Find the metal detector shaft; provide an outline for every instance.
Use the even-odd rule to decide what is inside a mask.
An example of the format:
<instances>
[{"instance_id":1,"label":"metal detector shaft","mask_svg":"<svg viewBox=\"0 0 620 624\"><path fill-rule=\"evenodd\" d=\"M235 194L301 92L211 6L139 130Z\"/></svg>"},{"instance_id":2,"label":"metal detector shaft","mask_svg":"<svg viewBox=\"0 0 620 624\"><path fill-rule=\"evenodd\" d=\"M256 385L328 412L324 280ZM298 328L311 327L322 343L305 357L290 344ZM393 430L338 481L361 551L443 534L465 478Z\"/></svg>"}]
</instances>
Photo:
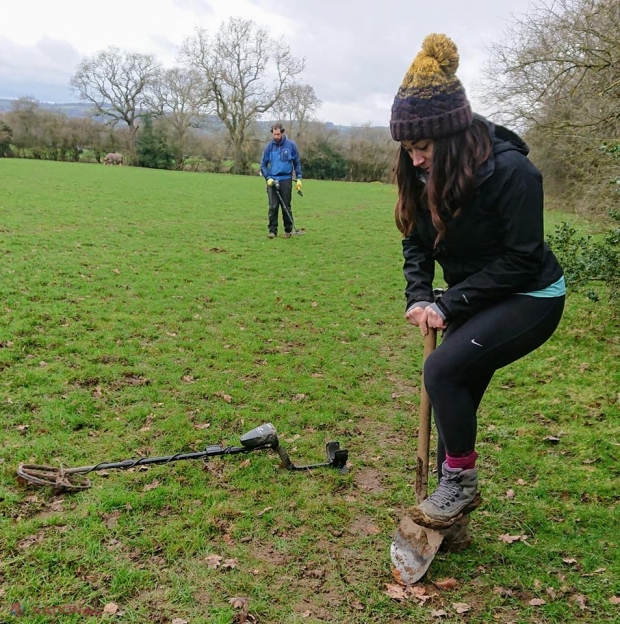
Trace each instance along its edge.
<instances>
[{"instance_id":1,"label":"metal detector shaft","mask_svg":"<svg viewBox=\"0 0 620 624\"><path fill-rule=\"evenodd\" d=\"M278 186L273 186L274 189L283 208L286 212L293 226L293 231L298 232L300 231L296 228L292 212L283 199L280 193Z\"/></svg>"},{"instance_id":2,"label":"metal detector shaft","mask_svg":"<svg viewBox=\"0 0 620 624\"><path fill-rule=\"evenodd\" d=\"M189 460L207 458L212 456L229 455L251 452L257 450L270 449L271 445L264 445L250 448L232 446L228 447L214 446L207 446L204 451L189 453L178 453L170 456L154 457L148 457L137 459L130 459L117 462L105 463L100 463L95 465L70 468L62 470L66 474L85 474L95 471L101 471L111 469L128 469L138 466L155 464L160 465L181 460Z\"/></svg>"}]
</instances>

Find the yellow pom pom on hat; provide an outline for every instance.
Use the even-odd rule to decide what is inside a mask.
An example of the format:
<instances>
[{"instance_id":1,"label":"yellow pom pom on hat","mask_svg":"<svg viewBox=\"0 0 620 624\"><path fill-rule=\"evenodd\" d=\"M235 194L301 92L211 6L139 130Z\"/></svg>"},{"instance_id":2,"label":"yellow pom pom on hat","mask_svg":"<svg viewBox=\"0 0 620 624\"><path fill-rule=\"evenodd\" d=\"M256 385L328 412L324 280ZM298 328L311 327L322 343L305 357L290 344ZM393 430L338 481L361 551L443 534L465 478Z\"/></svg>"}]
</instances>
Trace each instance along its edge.
<instances>
[{"instance_id":1,"label":"yellow pom pom on hat","mask_svg":"<svg viewBox=\"0 0 620 624\"><path fill-rule=\"evenodd\" d=\"M391 113L390 128L393 139L397 141L441 138L460 131L468 127L473 122L473 114L463 86L455 74L459 64L458 49L454 42L444 34L430 34L423 41L422 48L413 61L406 74L394 100Z\"/></svg>"}]
</instances>

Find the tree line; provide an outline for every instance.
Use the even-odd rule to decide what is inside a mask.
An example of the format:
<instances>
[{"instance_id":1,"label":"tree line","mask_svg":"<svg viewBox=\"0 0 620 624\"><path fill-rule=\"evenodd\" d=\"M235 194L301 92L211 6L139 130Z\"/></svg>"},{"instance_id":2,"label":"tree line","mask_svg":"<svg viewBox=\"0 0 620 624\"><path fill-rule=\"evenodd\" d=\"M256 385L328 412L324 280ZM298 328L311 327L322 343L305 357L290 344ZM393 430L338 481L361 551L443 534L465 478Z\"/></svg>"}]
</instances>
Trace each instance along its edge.
<instances>
[{"instance_id":1,"label":"tree line","mask_svg":"<svg viewBox=\"0 0 620 624\"><path fill-rule=\"evenodd\" d=\"M0 121L0 154L64 160L99 160L106 151L121 151L136 165L203 171L254 172L269 133L260 121L281 120L301 149L305 177L364 181L389 180L395 148L387 129L365 126L343 129L313 119L320 103L312 87L300 81L306 61L294 57L284 40L276 40L250 20L232 18L214 34L199 29L179 47L179 66L165 70L155 56L126 52L113 46L81 61L70 81L77 95L92 107L93 119L76 119L45 111L32 99L22 97ZM524 16L514 16L501 40L493 48L482 94L493 121L503 122L521 132L532 149L532 158L544 173L548 196L565 208L602 214L619 199L618 149L620 131L620 4L617 0L539 0Z\"/></svg>"},{"instance_id":2,"label":"tree line","mask_svg":"<svg viewBox=\"0 0 620 624\"><path fill-rule=\"evenodd\" d=\"M563 265L571 291L582 290L592 301L598 301L602 294L596 283L604 284L614 306L620 306L620 4L617 0L540 0L524 15L513 19L500 43L495 45L486 73L484 92L486 100L496 108L494 117L522 131L532 150L531 157L544 174L546 192L552 203L577 214L595 215L601 217L602 233L598 236L582 236L568 223L562 224L548 240Z\"/></svg>"},{"instance_id":3,"label":"tree line","mask_svg":"<svg viewBox=\"0 0 620 624\"><path fill-rule=\"evenodd\" d=\"M283 39L276 40L250 20L231 18L213 35L200 28L180 46L178 66L166 70L154 55L134 53L111 47L83 60L69 82L78 97L90 105L93 114L91 119L77 119L43 109L35 99L25 97L16 100L0 126L0 155L79 161L101 162L104 154L111 151L122 151L129 162L140 166L197 171L219 171L246 174L255 172L268 136L264 120L284 121L288 135L295 139L304 157L304 174L313 178L367 181L388 180L394 148L387 128L373 128L368 125L343 130L313 120L320 103L312 87L299 80L306 61L294 57Z\"/></svg>"}]
</instances>

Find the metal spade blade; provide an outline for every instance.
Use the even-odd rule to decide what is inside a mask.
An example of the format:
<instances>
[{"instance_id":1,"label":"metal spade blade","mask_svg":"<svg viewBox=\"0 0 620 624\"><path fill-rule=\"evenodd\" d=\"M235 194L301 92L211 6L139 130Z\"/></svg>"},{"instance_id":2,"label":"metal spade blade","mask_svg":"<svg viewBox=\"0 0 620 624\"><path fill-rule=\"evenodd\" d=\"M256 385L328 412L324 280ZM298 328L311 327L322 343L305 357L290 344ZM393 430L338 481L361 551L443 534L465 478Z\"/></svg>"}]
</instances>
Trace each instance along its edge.
<instances>
[{"instance_id":1,"label":"metal spade blade","mask_svg":"<svg viewBox=\"0 0 620 624\"><path fill-rule=\"evenodd\" d=\"M422 578L430 566L443 541L443 533L415 524L411 518L404 516L394 536L390 551L392 563L394 567L393 573L397 580L406 585L412 585Z\"/></svg>"}]
</instances>

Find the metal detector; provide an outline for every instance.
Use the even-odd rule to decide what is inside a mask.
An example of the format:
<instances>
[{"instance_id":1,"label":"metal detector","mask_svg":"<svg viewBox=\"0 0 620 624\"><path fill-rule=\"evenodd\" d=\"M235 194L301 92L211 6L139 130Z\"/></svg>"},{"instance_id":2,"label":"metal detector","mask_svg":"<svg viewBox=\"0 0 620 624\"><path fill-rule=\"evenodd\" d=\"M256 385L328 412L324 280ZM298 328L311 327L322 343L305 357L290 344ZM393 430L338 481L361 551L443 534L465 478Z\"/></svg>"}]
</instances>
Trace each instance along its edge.
<instances>
[{"instance_id":1,"label":"metal detector","mask_svg":"<svg viewBox=\"0 0 620 624\"><path fill-rule=\"evenodd\" d=\"M286 212L293 225L293 229L292 234L297 235L302 235L306 232L302 229L300 230L296 228L292 212L283 199L280 193L280 186L278 180L274 180L274 188L280 202L283 208ZM298 194L302 195L301 191L298 191Z\"/></svg>"},{"instance_id":2,"label":"metal detector","mask_svg":"<svg viewBox=\"0 0 620 624\"><path fill-rule=\"evenodd\" d=\"M329 441L326 446L327 461L323 463L304 465L293 464L284 448L280 445L275 427L269 422L247 432L240 438L241 446L229 446L211 445L206 447L204 451L189 453L179 453L169 456L131 459L110 463L100 463L95 465L72 468L67 468L27 464L20 464L17 470L18 477L29 483L44 487L51 487L57 490L78 491L89 489L92 483L85 475L91 472L112 469L127 469L145 465L155 464L164 465L174 461L194 459L202 459L206 461L213 456L230 455L270 449L276 451L281 461L281 467L293 471L301 471L324 467L335 468L341 473L347 473L348 450L340 448L339 442Z\"/></svg>"}]
</instances>

